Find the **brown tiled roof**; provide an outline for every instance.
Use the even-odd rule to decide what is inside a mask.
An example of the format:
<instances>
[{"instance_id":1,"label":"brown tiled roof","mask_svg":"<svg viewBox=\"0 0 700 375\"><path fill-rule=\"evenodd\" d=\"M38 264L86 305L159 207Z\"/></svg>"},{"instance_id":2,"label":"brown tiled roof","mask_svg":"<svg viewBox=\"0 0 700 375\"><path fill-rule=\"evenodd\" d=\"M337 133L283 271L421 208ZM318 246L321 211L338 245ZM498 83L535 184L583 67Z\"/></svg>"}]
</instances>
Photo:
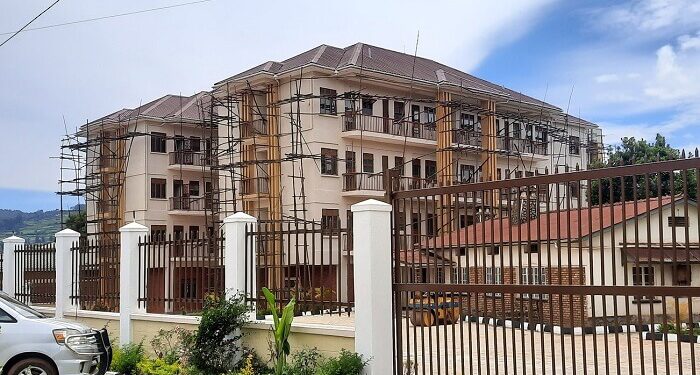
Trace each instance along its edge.
<instances>
[{"instance_id":1,"label":"brown tiled roof","mask_svg":"<svg viewBox=\"0 0 700 375\"><path fill-rule=\"evenodd\" d=\"M633 202L617 203L611 205L594 206L586 208L547 212L540 215L536 218L519 224L511 224L511 217L504 217L473 224L462 229L423 242L421 247L428 248L449 247L466 244L470 245L495 244L514 242L566 240L581 238L631 219L637 216L656 209L660 206L658 198ZM671 203L673 198L669 196L661 197L661 207ZM681 197L676 197L676 201L681 200Z\"/></svg>"},{"instance_id":2,"label":"brown tiled roof","mask_svg":"<svg viewBox=\"0 0 700 375\"><path fill-rule=\"evenodd\" d=\"M450 260L432 253L429 253L424 250L405 250L407 251L399 250L399 256L401 263L405 265L420 266L425 266L433 264L446 265L450 265L454 262Z\"/></svg>"},{"instance_id":3,"label":"brown tiled roof","mask_svg":"<svg viewBox=\"0 0 700 375\"><path fill-rule=\"evenodd\" d=\"M190 96L167 95L144 104L132 109L123 109L98 119L90 122L90 124L105 123L115 123L133 121L140 117L144 117L153 118L162 121L171 121L176 122L181 120L190 121L205 121L208 117L208 108L210 100L210 96L208 92L201 92Z\"/></svg>"},{"instance_id":4,"label":"brown tiled roof","mask_svg":"<svg viewBox=\"0 0 700 375\"><path fill-rule=\"evenodd\" d=\"M488 94L505 96L513 100L557 110L561 110L558 107L476 77L459 70L429 59L395 51L362 43L357 43L344 48L322 45L280 62L271 62L264 63L216 83L215 86L231 81L243 80L257 74L278 74L312 64L333 70L339 70L352 67L375 71L381 73L424 82L445 85L453 85L466 89L480 91Z\"/></svg>"}]
</instances>

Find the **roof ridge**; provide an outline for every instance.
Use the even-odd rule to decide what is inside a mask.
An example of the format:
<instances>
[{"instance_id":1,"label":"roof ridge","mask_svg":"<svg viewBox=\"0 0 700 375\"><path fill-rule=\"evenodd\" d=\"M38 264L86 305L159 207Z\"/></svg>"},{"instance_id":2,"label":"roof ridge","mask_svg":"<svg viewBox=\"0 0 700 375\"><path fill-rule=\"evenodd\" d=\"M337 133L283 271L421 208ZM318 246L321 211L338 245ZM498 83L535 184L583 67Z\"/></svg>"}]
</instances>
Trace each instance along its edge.
<instances>
[{"instance_id":1,"label":"roof ridge","mask_svg":"<svg viewBox=\"0 0 700 375\"><path fill-rule=\"evenodd\" d=\"M322 46L316 47L319 49L311 60L311 62L316 63L317 63L320 58L325 51L328 46L324 44L320 45Z\"/></svg>"}]
</instances>

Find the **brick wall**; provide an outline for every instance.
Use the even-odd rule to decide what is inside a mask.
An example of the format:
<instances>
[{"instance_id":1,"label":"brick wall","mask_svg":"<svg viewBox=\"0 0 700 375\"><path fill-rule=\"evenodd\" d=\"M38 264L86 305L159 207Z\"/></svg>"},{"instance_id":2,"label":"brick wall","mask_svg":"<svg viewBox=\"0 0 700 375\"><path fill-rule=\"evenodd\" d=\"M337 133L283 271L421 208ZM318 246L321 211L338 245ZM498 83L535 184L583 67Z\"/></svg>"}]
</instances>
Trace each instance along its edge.
<instances>
[{"instance_id":1,"label":"brick wall","mask_svg":"<svg viewBox=\"0 0 700 375\"><path fill-rule=\"evenodd\" d=\"M586 303L586 296L577 296L553 294L544 298L522 298L523 296L513 293L505 293L501 295L494 293L472 293L467 303L472 315L492 317L499 319L513 319L555 325L565 327L578 327L586 325L587 320ZM583 267L573 266L575 267L547 267L547 275L548 283L552 285L585 285L585 271ZM520 284L520 277L521 273L519 267L502 267L501 272L503 284ZM484 268L480 268L477 273L476 269L469 273L470 283L486 284Z\"/></svg>"}]
</instances>

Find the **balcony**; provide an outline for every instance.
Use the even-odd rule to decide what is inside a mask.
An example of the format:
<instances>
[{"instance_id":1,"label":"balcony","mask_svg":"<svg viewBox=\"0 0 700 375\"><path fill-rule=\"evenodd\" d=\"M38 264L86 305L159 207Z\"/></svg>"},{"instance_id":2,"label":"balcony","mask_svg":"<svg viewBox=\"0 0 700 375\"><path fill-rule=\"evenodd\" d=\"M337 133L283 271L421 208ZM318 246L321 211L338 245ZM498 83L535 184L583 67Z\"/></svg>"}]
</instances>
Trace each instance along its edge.
<instances>
[{"instance_id":1,"label":"balcony","mask_svg":"<svg viewBox=\"0 0 700 375\"><path fill-rule=\"evenodd\" d=\"M262 195L269 194L270 183L268 177L255 177L253 178L246 178L242 179L240 187L242 196L247 197L256 197Z\"/></svg>"},{"instance_id":2,"label":"balcony","mask_svg":"<svg viewBox=\"0 0 700 375\"><path fill-rule=\"evenodd\" d=\"M381 173L345 173L343 176L343 196L352 197L384 197L385 193L384 180L384 175Z\"/></svg>"},{"instance_id":3,"label":"balcony","mask_svg":"<svg viewBox=\"0 0 700 375\"><path fill-rule=\"evenodd\" d=\"M420 189L436 187L438 186L436 179L429 178L429 179L417 177L400 176L394 183L394 191L402 191Z\"/></svg>"},{"instance_id":4,"label":"balcony","mask_svg":"<svg viewBox=\"0 0 700 375\"><path fill-rule=\"evenodd\" d=\"M547 156L547 143L526 139L514 138L500 135L496 137L496 149L505 153L511 153L518 154L523 153L532 154L536 156ZM482 147L482 133L477 131L458 129L453 131L453 143L460 147L467 149L472 148L476 151L481 151Z\"/></svg>"},{"instance_id":5,"label":"balcony","mask_svg":"<svg viewBox=\"0 0 700 375\"><path fill-rule=\"evenodd\" d=\"M203 152L185 150L181 151L169 152L169 168L174 169L183 167L187 169L198 171L205 167L209 167L216 164L216 158Z\"/></svg>"},{"instance_id":6,"label":"balcony","mask_svg":"<svg viewBox=\"0 0 700 375\"><path fill-rule=\"evenodd\" d=\"M210 197L171 197L169 200L169 211L174 214L199 214L204 212L205 210L212 209L213 205L213 199Z\"/></svg>"},{"instance_id":7,"label":"balcony","mask_svg":"<svg viewBox=\"0 0 700 375\"><path fill-rule=\"evenodd\" d=\"M344 114L342 117L342 123L343 137L359 139L359 138L375 140L380 142L393 141L404 144L404 142L419 146L427 146L433 149L436 145L436 132L434 124L423 124L418 122L406 121L395 121L390 118L357 114Z\"/></svg>"},{"instance_id":8,"label":"balcony","mask_svg":"<svg viewBox=\"0 0 700 375\"><path fill-rule=\"evenodd\" d=\"M250 121L241 122L240 127L240 135L241 139L245 140L249 140L255 138L259 138L254 142L259 143L263 143L267 141L268 129L267 121L264 119L258 119Z\"/></svg>"}]
</instances>

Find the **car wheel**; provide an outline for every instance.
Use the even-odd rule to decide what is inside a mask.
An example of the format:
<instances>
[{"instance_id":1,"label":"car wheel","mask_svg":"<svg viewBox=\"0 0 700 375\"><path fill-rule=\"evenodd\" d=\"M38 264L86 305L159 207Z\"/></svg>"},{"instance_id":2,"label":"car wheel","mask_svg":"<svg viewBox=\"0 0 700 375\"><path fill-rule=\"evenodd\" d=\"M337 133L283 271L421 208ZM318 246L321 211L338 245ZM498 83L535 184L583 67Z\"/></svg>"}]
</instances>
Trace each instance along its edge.
<instances>
[{"instance_id":1,"label":"car wheel","mask_svg":"<svg viewBox=\"0 0 700 375\"><path fill-rule=\"evenodd\" d=\"M11 367L7 373L9 375L57 375L57 373L52 365L48 361L38 358L28 358L30 359L25 359L18 362Z\"/></svg>"}]
</instances>

